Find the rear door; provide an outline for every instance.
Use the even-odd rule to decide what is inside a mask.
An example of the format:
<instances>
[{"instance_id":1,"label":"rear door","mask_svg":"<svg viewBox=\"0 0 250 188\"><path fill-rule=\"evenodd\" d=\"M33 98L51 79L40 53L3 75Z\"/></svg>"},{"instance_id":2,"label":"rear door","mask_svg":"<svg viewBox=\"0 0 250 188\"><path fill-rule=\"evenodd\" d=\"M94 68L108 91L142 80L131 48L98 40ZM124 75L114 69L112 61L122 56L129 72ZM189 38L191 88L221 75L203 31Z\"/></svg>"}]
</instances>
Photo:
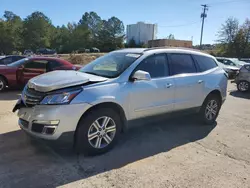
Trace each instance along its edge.
<instances>
[{"instance_id":1,"label":"rear door","mask_svg":"<svg viewBox=\"0 0 250 188\"><path fill-rule=\"evenodd\" d=\"M29 79L33 78L33 77L37 76L46 72L46 64L49 62L46 60L30 60L30 61L24 64L23 71L23 77L24 83L27 83Z\"/></svg>"},{"instance_id":2,"label":"rear door","mask_svg":"<svg viewBox=\"0 0 250 188\"><path fill-rule=\"evenodd\" d=\"M172 53L173 54L169 54L170 64L170 71L172 76L173 76L175 87L175 92L174 110L183 110L195 107L198 107L203 98L203 93L204 81L202 76L199 72L197 67L191 55L190 54Z\"/></svg>"},{"instance_id":3,"label":"rear door","mask_svg":"<svg viewBox=\"0 0 250 188\"><path fill-rule=\"evenodd\" d=\"M173 110L174 93L174 89L173 78L169 78L169 70L168 65L167 58L166 54L157 54L150 56L146 58L137 66L133 72L140 70L148 72L151 76L151 80L137 80L128 83L129 85L128 89L130 92L130 108L131 116L130 114L131 119L137 119L149 116L156 115L163 113L170 112Z\"/></svg>"}]
</instances>

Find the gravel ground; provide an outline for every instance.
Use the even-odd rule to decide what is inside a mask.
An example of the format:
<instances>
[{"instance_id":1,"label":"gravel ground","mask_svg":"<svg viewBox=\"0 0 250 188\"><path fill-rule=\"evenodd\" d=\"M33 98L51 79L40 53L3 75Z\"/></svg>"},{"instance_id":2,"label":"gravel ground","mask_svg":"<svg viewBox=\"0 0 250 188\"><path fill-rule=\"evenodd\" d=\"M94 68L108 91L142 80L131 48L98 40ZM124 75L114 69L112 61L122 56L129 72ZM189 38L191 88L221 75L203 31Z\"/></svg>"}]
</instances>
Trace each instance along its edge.
<instances>
[{"instance_id":1,"label":"gravel ground","mask_svg":"<svg viewBox=\"0 0 250 188\"><path fill-rule=\"evenodd\" d=\"M10 91L0 94L0 187L55 187L59 186L66 187L157 187L224 187L228 188L233 187L250 187L250 94L242 94L236 91L234 84L229 83L227 99L221 110L216 126L202 126L192 118L183 117L176 119L167 120L131 129L128 133L123 135L117 147L108 153L100 156L92 157L85 157L81 155L76 155L69 149L62 148L58 149L30 139L25 133L20 130L17 124L17 116L11 112L12 108L20 94L20 91Z\"/></svg>"}]
</instances>

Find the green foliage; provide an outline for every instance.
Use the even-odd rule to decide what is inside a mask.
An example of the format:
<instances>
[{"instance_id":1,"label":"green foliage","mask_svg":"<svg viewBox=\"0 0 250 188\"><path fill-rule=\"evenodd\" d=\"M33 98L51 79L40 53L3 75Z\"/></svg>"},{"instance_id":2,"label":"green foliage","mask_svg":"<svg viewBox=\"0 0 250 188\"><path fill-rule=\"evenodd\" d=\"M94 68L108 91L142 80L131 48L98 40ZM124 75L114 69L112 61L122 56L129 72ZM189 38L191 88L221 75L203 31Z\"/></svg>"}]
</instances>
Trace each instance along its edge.
<instances>
[{"instance_id":1,"label":"green foliage","mask_svg":"<svg viewBox=\"0 0 250 188\"><path fill-rule=\"evenodd\" d=\"M131 48L146 48L147 46L147 44L142 43L136 44L136 41L132 38L128 43L127 45L126 43L126 47Z\"/></svg>"},{"instance_id":2,"label":"green foliage","mask_svg":"<svg viewBox=\"0 0 250 188\"><path fill-rule=\"evenodd\" d=\"M85 12L78 23L68 23L66 27L65 25L55 27L49 18L41 12L34 12L23 20L20 17L9 11L5 11L3 19L0 19L0 53L10 54L14 51L24 51L26 48L35 51L39 48L49 48L56 49L58 53L70 53L80 49L96 47L103 51L109 51L124 47L123 43L124 37L124 26L121 20L115 17L112 17L107 20L103 20L94 12Z\"/></svg>"},{"instance_id":3,"label":"green foliage","mask_svg":"<svg viewBox=\"0 0 250 188\"><path fill-rule=\"evenodd\" d=\"M239 23L237 19L233 18L229 18L222 26L221 30L219 32L219 40L218 38L219 43L216 48L216 55L220 56L237 57L239 58L244 57L250 57L250 20L246 19L245 23L243 25L239 25Z\"/></svg>"},{"instance_id":4,"label":"green foliage","mask_svg":"<svg viewBox=\"0 0 250 188\"><path fill-rule=\"evenodd\" d=\"M167 39L174 40L175 38L173 34L169 34L169 37L168 35Z\"/></svg>"}]
</instances>

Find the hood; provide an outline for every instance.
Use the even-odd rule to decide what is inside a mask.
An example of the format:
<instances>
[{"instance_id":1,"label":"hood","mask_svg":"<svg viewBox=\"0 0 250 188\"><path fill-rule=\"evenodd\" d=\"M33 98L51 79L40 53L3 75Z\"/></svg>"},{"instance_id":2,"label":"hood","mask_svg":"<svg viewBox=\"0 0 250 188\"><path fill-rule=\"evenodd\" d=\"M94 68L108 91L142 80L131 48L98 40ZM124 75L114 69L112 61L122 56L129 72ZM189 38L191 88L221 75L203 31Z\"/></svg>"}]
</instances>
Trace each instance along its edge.
<instances>
[{"instance_id":1,"label":"hood","mask_svg":"<svg viewBox=\"0 0 250 188\"><path fill-rule=\"evenodd\" d=\"M239 68L234 66L226 65L224 65L224 68L232 70L239 70Z\"/></svg>"},{"instance_id":2,"label":"hood","mask_svg":"<svg viewBox=\"0 0 250 188\"><path fill-rule=\"evenodd\" d=\"M47 92L72 86L74 86L84 84L88 82L99 82L107 80L108 78L97 76L76 71L66 70L68 71L54 71L47 73L41 75L33 78L28 82L28 87L36 90L42 92Z\"/></svg>"}]
</instances>

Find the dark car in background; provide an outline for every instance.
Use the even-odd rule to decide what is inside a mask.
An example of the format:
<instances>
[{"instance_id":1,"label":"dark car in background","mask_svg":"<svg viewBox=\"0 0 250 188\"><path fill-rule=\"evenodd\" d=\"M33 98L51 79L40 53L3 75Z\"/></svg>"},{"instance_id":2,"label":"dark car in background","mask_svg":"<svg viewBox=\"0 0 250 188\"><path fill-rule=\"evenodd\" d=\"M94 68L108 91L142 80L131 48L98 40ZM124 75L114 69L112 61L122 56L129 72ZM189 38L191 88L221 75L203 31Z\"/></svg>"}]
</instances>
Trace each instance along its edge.
<instances>
[{"instance_id":1,"label":"dark car in background","mask_svg":"<svg viewBox=\"0 0 250 188\"><path fill-rule=\"evenodd\" d=\"M56 50L45 48L41 48L37 50L36 53L38 55L53 55L57 54Z\"/></svg>"},{"instance_id":2,"label":"dark car in background","mask_svg":"<svg viewBox=\"0 0 250 188\"><path fill-rule=\"evenodd\" d=\"M29 50L25 50L23 54L23 55L30 56L34 54L32 50L28 49Z\"/></svg>"},{"instance_id":3,"label":"dark car in background","mask_svg":"<svg viewBox=\"0 0 250 188\"><path fill-rule=\"evenodd\" d=\"M235 83L237 84L237 89L242 92L246 92L250 90L250 63L248 64L246 64L241 67L238 74L237 75L235 79Z\"/></svg>"},{"instance_id":4,"label":"dark car in background","mask_svg":"<svg viewBox=\"0 0 250 188\"><path fill-rule=\"evenodd\" d=\"M25 85L28 81L30 79L41 74L52 71L57 70L78 70L82 67L76 66L65 60L59 58L45 57L28 57L7 65L0 66L0 91L2 91L7 87L5 86L12 87L19 87Z\"/></svg>"},{"instance_id":5,"label":"dark car in background","mask_svg":"<svg viewBox=\"0 0 250 188\"><path fill-rule=\"evenodd\" d=\"M10 56L6 56L0 59L0 65L7 65L14 62L24 58L27 56L13 55L8 55Z\"/></svg>"},{"instance_id":6,"label":"dark car in background","mask_svg":"<svg viewBox=\"0 0 250 188\"><path fill-rule=\"evenodd\" d=\"M238 60L243 61L247 63L250 63L250 58L241 58Z\"/></svg>"},{"instance_id":7,"label":"dark car in background","mask_svg":"<svg viewBox=\"0 0 250 188\"><path fill-rule=\"evenodd\" d=\"M95 53L99 53L101 51L97 48L95 47L91 47L93 48L90 48L90 52Z\"/></svg>"}]
</instances>

